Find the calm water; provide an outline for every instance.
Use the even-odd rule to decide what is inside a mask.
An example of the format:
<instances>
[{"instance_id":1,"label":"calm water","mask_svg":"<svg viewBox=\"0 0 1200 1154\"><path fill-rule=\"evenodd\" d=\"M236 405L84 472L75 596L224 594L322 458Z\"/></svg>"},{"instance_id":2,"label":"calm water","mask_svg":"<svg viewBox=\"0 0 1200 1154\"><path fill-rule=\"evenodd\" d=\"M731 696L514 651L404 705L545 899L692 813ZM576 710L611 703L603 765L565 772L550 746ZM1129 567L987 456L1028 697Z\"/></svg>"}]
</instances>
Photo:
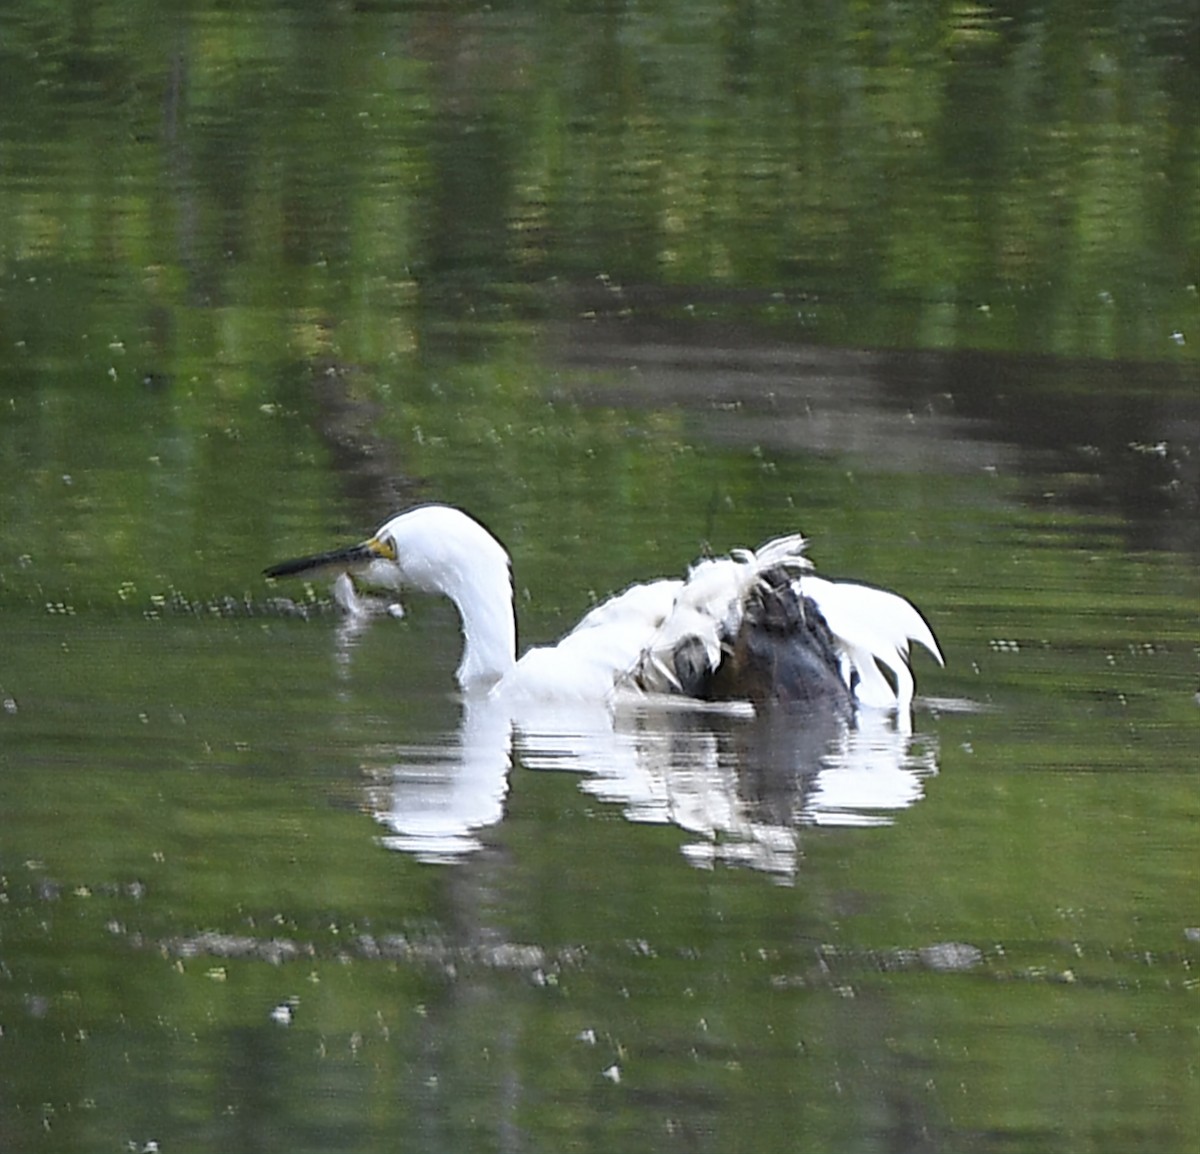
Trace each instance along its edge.
<instances>
[{"instance_id":1,"label":"calm water","mask_svg":"<svg viewBox=\"0 0 1200 1154\"><path fill-rule=\"evenodd\" d=\"M1200 486L1198 97L1195 18L1167 3L1122 16L1066 5L1044 14L680 6L659 11L448 7L166 12L100 3L68 14L34 4L0 19L0 1146L9 1151L184 1150L1193 1150L1200 1134L1200 802ZM600 596L717 551L802 528L820 572L892 586L921 605L947 654L945 670L919 654L913 733L874 721L830 734L730 712L543 713L511 720L464 707L453 692L458 626L448 605L409 597L405 617L350 630L319 586L267 585L258 574L273 560L362 537L393 511L421 499L461 503L487 522L512 551L523 643L555 638Z\"/></svg>"}]
</instances>

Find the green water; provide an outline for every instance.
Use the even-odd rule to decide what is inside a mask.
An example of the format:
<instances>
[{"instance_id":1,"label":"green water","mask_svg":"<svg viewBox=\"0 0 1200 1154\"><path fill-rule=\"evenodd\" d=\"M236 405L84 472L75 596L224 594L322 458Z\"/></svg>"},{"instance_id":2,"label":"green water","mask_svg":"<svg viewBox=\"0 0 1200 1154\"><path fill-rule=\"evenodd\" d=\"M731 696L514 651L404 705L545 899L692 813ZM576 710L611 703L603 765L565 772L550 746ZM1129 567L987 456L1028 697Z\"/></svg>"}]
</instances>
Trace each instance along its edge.
<instances>
[{"instance_id":1,"label":"green water","mask_svg":"<svg viewBox=\"0 0 1200 1154\"><path fill-rule=\"evenodd\" d=\"M745 6L242 6L24 4L0 14L0 1146L7 1150L770 1150L1190 1151L1200 1134L1198 737L1200 673L1197 26L1187 6L988 8ZM264 565L364 536L394 510L423 499L458 503L483 518L512 552L522 643L553 639L601 596L704 555L802 529L820 573L883 584L916 600L940 638L946 669L919 654L913 737L865 727L844 747L735 716L634 713L613 726L552 717L500 735L453 696L458 630L449 606L409 597L404 618L349 631L320 586L266 584Z\"/></svg>"}]
</instances>

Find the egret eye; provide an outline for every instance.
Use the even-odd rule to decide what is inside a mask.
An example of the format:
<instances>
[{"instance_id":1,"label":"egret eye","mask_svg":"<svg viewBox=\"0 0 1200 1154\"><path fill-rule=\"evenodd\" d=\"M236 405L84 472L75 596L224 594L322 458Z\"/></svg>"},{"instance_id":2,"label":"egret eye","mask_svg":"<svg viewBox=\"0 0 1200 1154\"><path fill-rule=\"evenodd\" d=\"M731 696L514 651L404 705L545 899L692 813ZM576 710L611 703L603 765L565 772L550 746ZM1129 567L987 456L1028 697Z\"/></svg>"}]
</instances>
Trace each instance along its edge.
<instances>
[{"instance_id":1,"label":"egret eye","mask_svg":"<svg viewBox=\"0 0 1200 1154\"><path fill-rule=\"evenodd\" d=\"M382 559L392 562L397 561L398 553L394 537L389 533L380 533L367 542L366 547L373 559Z\"/></svg>"}]
</instances>

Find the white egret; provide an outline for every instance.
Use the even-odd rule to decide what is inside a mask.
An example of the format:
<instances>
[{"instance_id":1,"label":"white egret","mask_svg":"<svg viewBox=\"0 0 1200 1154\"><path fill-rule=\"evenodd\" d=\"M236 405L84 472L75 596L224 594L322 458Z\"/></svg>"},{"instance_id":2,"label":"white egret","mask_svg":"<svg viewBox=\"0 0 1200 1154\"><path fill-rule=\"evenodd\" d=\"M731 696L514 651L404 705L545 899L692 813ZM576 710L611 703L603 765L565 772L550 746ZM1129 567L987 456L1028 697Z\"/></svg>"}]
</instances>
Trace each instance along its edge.
<instances>
[{"instance_id":1,"label":"white egret","mask_svg":"<svg viewBox=\"0 0 1200 1154\"><path fill-rule=\"evenodd\" d=\"M856 704L908 713L914 692L908 645L919 642L942 664L942 656L929 625L913 605L897 594L861 585L816 578L803 552L806 542L799 534L780 537L757 548L697 562L683 579L662 579L635 585L594 607L557 644L529 649L518 661L510 559L500 542L476 520L457 508L434 504L412 508L388 520L367 542L279 564L264 571L272 579L337 566L342 601L352 613L364 611L348 573L373 587L399 591L406 588L449 596L460 614L464 646L456 678L465 693L515 701L605 702L624 691L714 700L778 701L811 705L849 716Z\"/></svg>"}]
</instances>

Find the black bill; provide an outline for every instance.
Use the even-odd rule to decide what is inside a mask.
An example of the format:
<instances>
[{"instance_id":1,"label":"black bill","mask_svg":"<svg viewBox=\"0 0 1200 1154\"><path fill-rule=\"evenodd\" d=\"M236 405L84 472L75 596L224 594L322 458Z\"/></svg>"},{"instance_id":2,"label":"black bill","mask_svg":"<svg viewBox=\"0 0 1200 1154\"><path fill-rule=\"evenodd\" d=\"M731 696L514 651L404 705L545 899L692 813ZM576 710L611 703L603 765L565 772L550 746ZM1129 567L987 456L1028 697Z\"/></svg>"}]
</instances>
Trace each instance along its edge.
<instances>
[{"instance_id":1,"label":"black bill","mask_svg":"<svg viewBox=\"0 0 1200 1154\"><path fill-rule=\"evenodd\" d=\"M389 543L384 543L375 537L367 541L347 547L304 557L283 561L264 570L264 576L271 578L289 577L326 569L345 569L365 565L377 560L395 560L395 551Z\"/></svg>"}]
</instances>

